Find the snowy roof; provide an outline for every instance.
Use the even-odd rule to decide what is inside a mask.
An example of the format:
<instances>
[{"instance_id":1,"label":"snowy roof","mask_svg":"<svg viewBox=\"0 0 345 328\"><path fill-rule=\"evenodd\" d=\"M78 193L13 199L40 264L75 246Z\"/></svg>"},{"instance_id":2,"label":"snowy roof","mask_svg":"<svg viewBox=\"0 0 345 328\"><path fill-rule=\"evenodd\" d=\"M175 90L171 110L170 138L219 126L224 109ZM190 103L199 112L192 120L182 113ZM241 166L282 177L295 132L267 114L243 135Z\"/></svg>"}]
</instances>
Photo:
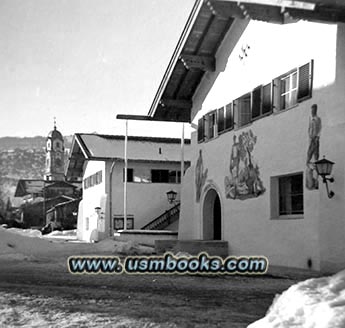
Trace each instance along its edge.
<instances>
[{"instance_id":1,"label":"snowy roof","mask_svg":"<svg viewBox=\"0 0 345 328\"><path fill-rule=\"evenodd\" d=\"M75 184L65 182L63 181L46 181L42 179L20 179L17 184L15 192L15 197L22 197L28 195L34 194L38 194L42 193L44 187L45 188L49 188L66 187L70 187L74 189L79 187L76 185L80 185L80 183L73 183Z\"/></svg>"},{"instance_id":2,"label":"snowy roof","mask_svg":"<svg viewBox=\"0 0 345 328\"><path fill-rule=\"evenodd\" d=\"M74 177L81 176L85 160L124 160L124 136L114 135L88 134L78 133L73 136L71 151L69 156L66 174L67 177ZM171 162L181 162L181 140L176 138L139 137L135 136L128 136L127 153L127 158L129 161ZM190 139L185 139L184 156L185 161L189 162L191 157L190 150Z\"/></svg>"},{"instance_id":3,"label":"snowy roof","mask_svg":"<svg viewBox=\"0 0 345 328\"><path fill-rule=\"evenodd\" d=\"M180 161L180 139L174 138L166 138L144 137L128 136L128 159L146 160L171 161ZM115 158L122 159L124 158L124 136L112 135L88 134L76 134L75 136L78 142L88 159L104 159L108 158L111 159ZM190 145L190 139L185 139L185 146ZM161 149L161 153L159 152L159 148Z\"/></svg>"}]
</instances>

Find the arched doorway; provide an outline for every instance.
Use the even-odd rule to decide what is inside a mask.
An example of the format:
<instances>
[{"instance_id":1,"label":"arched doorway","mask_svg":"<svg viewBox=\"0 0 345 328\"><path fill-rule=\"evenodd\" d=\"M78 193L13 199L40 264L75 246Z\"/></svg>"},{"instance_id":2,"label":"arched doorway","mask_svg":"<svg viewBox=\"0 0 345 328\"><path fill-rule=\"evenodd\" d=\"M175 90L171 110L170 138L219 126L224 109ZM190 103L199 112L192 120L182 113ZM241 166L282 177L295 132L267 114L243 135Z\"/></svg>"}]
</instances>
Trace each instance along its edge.
<instances>
[{"instance_id":1,"label":"arched doorway","mask_svg":"<svg viewBox=\"0 0 345 328\"><path fill-rule=\"evenodd\" d=\"M219 196L215 189L210 189L206 194L204 199L203 206L203 240L222 240L222 223L221 204Z\"/></svg>"}]
</instances>

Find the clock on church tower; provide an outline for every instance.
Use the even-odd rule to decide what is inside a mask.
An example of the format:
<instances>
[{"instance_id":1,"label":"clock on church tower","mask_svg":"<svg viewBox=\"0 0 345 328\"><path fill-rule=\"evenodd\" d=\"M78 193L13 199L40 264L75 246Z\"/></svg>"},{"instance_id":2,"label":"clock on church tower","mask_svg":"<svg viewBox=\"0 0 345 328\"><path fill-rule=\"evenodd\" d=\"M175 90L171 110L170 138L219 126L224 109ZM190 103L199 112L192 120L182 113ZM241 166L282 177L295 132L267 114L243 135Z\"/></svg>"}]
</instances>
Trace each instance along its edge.
<instances>
[{"instance_id":1,"label":"clock on church tower","mask_svg":"<svg viewBox=\"0 0 345 328\"><path fill-rule=\"evenodd\" d=\"M54 122L54 130L50 131L46 140L46 163L45 176L45 180L50 181L65 181L64 172L64 140L62 134L57 130L55 120Z\"/></svg>"}]
</instances>

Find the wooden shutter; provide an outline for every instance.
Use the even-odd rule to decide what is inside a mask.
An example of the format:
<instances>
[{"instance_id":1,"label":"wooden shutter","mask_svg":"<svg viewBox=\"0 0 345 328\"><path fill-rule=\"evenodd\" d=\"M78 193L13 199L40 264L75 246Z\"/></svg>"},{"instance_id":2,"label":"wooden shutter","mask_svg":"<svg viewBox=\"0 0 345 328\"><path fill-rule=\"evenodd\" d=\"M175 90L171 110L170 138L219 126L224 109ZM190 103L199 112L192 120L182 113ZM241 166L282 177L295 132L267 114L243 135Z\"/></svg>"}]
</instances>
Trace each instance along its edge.
<instances>
[{"instance_id":1,"label":"wooden shutter","mask_svg":"<svg viewBox=\"0 0 345 328\"><path fill-rule=\"evenodd\" d=\"M224 111L224 107L222 107L218 109L218 123L217 121L218 129L218 133L222 132L223 130L224 132L225 126L225 122Z\"/></svg>"},{"instance_id":2,"label":"wooden shutter","mask_svg":"<svg viewBox=\"0 0 345 328\"><path fill-rule=\"evenodd\" d=\"M210 122L210 118L209 114L206 114L204 117L204 140L208 140L209 138L209 130Z\"/></svg>"},{"instance_id":3,"label":"wooden shutter","mask_svg":"<svg viewBox=\"0 0 345 328\"><path fill-rule=\"evenodd\" d=\"M208 138L214 138L216 133L216 129L217 115L217 111L214 111L208 114L208 123L209 121L208 130Z\"/></svg>"},{"instance_id":4,"label":"wooden shutter","mask_svg":"<svg viewBox=\"0 0 345 328\"><path fill-rule=\"evenodd\" d=\"M131 168L127 169L127 182L133 182L133 170L134 169Z\"/></svg>"},{"instance_id":5,"label":"wooden shutter","mask_svg":"<svg viewBox=\"0 0 345 328\"><path fill-rule=\"evenodd\" d=\"M237 99L233 101L232 106L233 115L234 121L234 127L237 128L240 126L239 109L239 99Z\"/></svg>"},{"instance_id":6,"label":"wooden shutter","mask_svg":"<svg viewBox=\"0 0 345 328\"><path fill-rule=\"evenodd\" d=\"M231 103L225 106L225 129L230 129L234 127L234 119L233 104Z\"/></svg>"},{"instance_id":7,"label":"wooden shutter","mask_svg":"<svg viewBox=\"0 0 345 328\"><path fill-rule=\"evenodd\" d=\"M275 111L280 111L282 107L281 102L281 77L277 77L279 78L275 78L272 82L272 91L273 109Z\"/></svg>"},{"instance_id":8,"label":"wooden shutter","mask_svg":"<svg viewBox=\"0 0 345 328\"><path fill-rule=\"evenodd\" d=\"M263 86L262 89L262 115L272 112L273 107L272 96L272 83L270 83L268 84Z\"/></svg>"},{"instance_id":9,"label":"wooden shutter","mask_svg":"<svg viewBox=\"0 0 345 328\"><path fill-rule=\"evenodd\" d=\"M312 94L312 90L313 70L313 59L312 61L298 68L298 91L297 98L298 102L311 98Z\"/></svg>"},{"instance_id":10,"label":"wooden shutter","mask_svg":"<svg viewBox=\"0 0 345 328\"><path fill-rule=\"evenodd\" d=\"M252 95L251 100L252 100L251 107L251 118L254 119L260 117L262 112L261 107L262 102L261 101L262 86L261 85L257 87L252 91Z\"/></svg>"},{"instance_id":11,"label":"wooden shutter","mask_svg":"<svg viewBox=\"0 0 345 328\"><path fill-rule=\"evenodd\" d=\"M205 128L204 123L204 117L202 117L202 118L198 120L198 143L203 142L205 138L204 129Z\"/></svg>"}]
</instances>

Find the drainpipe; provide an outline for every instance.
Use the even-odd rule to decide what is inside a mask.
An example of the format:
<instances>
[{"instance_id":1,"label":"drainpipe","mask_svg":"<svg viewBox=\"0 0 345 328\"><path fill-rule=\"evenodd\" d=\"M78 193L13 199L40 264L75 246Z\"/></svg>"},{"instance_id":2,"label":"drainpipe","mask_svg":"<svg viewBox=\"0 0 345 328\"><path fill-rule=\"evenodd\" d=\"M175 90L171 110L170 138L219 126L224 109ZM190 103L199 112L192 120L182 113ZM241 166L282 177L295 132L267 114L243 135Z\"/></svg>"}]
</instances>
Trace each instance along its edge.
<instances>
[{"instance_id":1,"label":"drainpipe","mask_svg":"<svg viewBox=\"0 0 345 328\"><path fill-rule=\"evenodd\" d=\"M109 210L110 220L109 224L110 232L109 230L110 237L113 237L113 233L114 229L113 225L112 202L112 181L113 173L115 166L116 161L114 160L112 163L110 171L109 180Z\"/></svg>"},{"instance_id":2,"label":"drainpipe","mask_svg":"<svg viewBox=\"0 0 345 328\"><path fill-rule=\"evenodd\" d=\"M124 228L123 230L127 231L127 169L128 165L127 156L127 151L128 133L128 120L126 120L125 142L124 149L124 164L125 168L124 177L124 217Z\"/></svg>"},{"instance_id":3,"label":"drainpipe","mask_svg":"<svg viewBox=\"0 0 345 328\"><path fill-rule=\"evenodd\" d=\"M181 145L181 186L182 186L184 171L184 123L182 123L182 128Z\"/></svg>"}]
</instances>

